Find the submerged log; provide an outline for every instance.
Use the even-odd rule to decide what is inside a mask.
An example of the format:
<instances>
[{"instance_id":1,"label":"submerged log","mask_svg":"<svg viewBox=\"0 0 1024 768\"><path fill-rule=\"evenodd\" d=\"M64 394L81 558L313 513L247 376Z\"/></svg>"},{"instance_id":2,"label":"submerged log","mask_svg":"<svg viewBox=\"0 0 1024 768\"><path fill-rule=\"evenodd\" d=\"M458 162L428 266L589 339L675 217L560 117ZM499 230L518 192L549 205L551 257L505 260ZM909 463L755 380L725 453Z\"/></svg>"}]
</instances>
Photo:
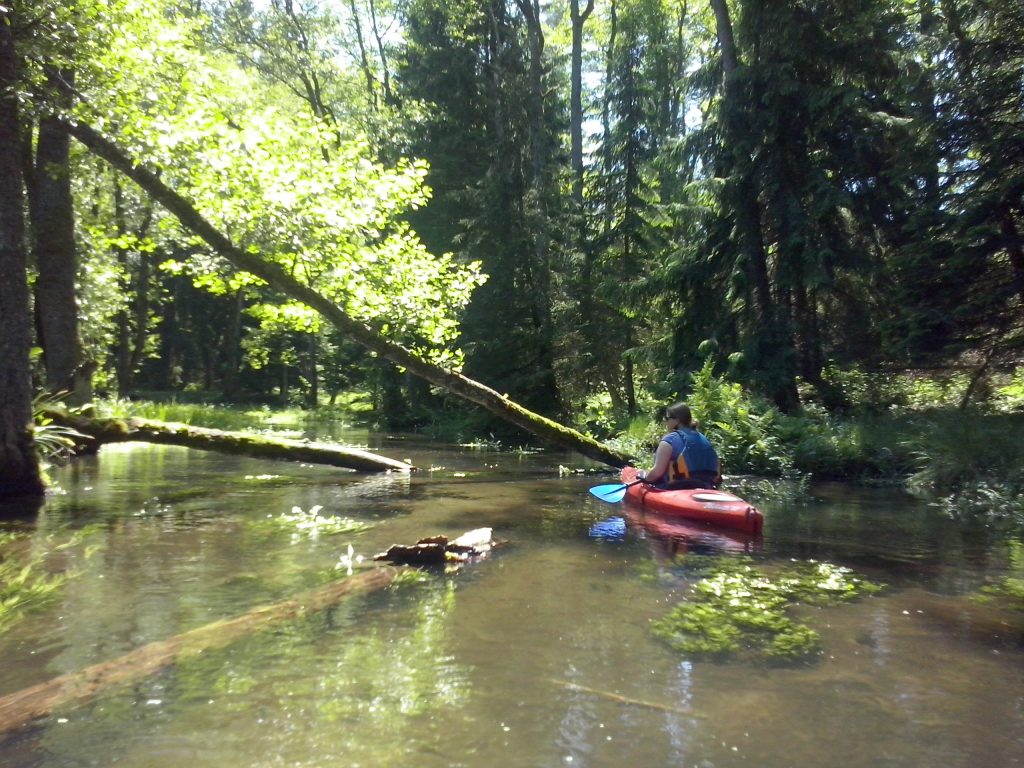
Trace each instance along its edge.
<instances>
[{"instance_id":1,"label":"submerged log","mask_svg":"<svg viewBox=\"0 0 1024 768\"><path fill-rule=\"evenodd\" d=\"M602 690L563 680L553 679L552 682L568 690L587 694L621 704L687 716L687 717L703 719L703 716L695 713L691 710L657 702L629 697L609 691Z\"/></svg>"},{"instance_id":2,"label":"submerged log","mask_svg":"<svg viewBox=\"0 0 1024 768\"><path fill-rule=\"evenodd\" d=\"M53 423L72 428L89 439L82 445L86 449L95 449L104 444L137 441L178 446L260 458L321 464L363 471L413 471L415 467L405 462L385 457L360 449L336 445L201 428L178 423L170 423L138 418L126 419L94 419L76 415L57 409L50 409L45 412Z\"/></svg>"},{"instance_id":3,"label":"submerged log","mask_svg":"<svg viewBox=\"0 0 1024 768\"><path fill-rule=\"evenodd\" d=\"M211 623L163 641L152 642L114 660L96 664L75 673L69 673L0 698L0 739L49 715L58 708L85 704L115 687L130 684L173 664L212 650L224 647L250 634L330 607L353 595L370 593L390 586L404 569L388 566L375 566L368 570L310 591L290 600L255 608L237 617ZM487 554L494 545L489 527L469 531L450 542L443 536L434 537L428 541L443 542L462 555L460 562L470 562Z\"/></svg>"},{"instance_id":4,"label":"submerged log","mask_svg":"<svg viewBox=\"0 0 1024 768\"><path fill-rule=\"evenodd\" d=\"M299 597L271 605L259 607L237 617L208 624L166 640L150 643L116 659L96 664L74 673L69 673L0 698L0 738L51 714L58 708L84 704L115 687L130 684L173 664L212 650L224 647L250 634L287 621L328 608L351 596L380 590L393 583L401 569L381 566L313 590Z\"/></svg>"}]
</instances>

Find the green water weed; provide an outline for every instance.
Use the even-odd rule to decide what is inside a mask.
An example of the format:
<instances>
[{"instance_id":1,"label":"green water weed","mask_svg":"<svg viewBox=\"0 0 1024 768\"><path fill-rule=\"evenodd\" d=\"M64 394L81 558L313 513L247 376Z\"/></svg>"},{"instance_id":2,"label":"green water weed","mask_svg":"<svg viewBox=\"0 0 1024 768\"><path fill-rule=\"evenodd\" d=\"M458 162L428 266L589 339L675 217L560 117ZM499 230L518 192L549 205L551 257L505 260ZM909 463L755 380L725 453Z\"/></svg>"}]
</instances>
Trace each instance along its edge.
<instances>
[{"instance_id":1,"label":"green water weed","mask_svg":"<svg viewBox=\"0 0 1024 768\"><path fill-rule=\"evenodd\" d=\"M698 559L688 556L682 566L700 577L692 586L690 599L679 603L664 617L652 624L652 633L675 650L689 655L722 658L736 656L790 662L808 658L820 651L820 637L815 630L788 617L785 612L793 605L834 606L879 591L881 587L858 577L848 568L816 561L792 562L780 569L771 569L766 565L758 565L748 558Z\"/></svg>"},{"instance_id":2,"label":"green water weed","mask_svg":"<svg viewBox=\"0 0 1024 768\"><path fill-rule=\"evenodd\" d=\"M74 532L67 540L60 541L53 535L31 538L29 534L4 531L0 531L0 635L30 612L41 609L55 601L59 596L61 588L71 579L78 574L78 570L71 568L61 571L53 569L53 555L80 546L92 529L87 528ZM90 546L83 550L83 558L88 558L94 551Z\"/></svg>"},{"instance_id":3,"label":"green water weed","mask_svg":"<svg viewBox=\"0 0 1024 768\"><path fill-rule=\"evenodd\" d=\"M995 602L1020 612L1024 612L1024 578L1005 577L994 584L983 587L978 598L980 602Z\"/></svg>"},{"instance_id":4,"label":"green water weed","mask_svg":"<svg viewBox=\"0 0 1024 768\"><path fill-rule=\"evenodd\" d=\"M1024 541L1008 541L1009 557L1009 573L998 580L993 584L983 587L975 599L984 603L992 603L1019 612L1024 612Z\"/></svg>"}]
</instances>

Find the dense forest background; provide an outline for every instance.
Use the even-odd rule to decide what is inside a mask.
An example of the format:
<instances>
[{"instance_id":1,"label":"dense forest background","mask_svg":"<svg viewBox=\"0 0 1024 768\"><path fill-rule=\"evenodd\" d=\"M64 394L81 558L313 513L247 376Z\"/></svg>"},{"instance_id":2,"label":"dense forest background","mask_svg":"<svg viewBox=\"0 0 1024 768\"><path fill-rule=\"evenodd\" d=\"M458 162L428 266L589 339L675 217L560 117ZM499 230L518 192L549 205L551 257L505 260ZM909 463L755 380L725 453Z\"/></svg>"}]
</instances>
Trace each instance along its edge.
<instances>
[{"instance_id":1,"label":"dense forest background","mask_svg":"<svg viewBox=\"0 0 1024 768\"><path fill-rule=\"evenodd\" d=\"M443 367L458 369L544 415L578 422L597 435L615 420L686 392L698 371L715 371L790 414L812 403L831 411L850 406L844 375L962 371L962 403L985 398L992 376L1017 369L1024 332L1024 0L309 0L2 0L2 197L3 355L30 347L34 389L127 397L190 392L231 402L321 405L351 390L367 392L391 422L413 426L460 407L328 324L317 313L227 261L187 223L100 158L103 140L147 168L242 253L256 254L337 303L352 317ZM8 414L22 407L20 368L1 381Z\"/></svg>"}]
</instances>

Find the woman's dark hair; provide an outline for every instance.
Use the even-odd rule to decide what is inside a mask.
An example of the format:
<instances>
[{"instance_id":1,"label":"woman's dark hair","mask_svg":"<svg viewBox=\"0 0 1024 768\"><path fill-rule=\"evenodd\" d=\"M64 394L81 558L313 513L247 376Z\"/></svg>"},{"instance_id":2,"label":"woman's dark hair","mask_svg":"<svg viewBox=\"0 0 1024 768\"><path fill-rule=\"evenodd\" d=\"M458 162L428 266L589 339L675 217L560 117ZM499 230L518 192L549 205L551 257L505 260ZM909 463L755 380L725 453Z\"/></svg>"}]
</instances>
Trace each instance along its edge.
<instances>
[{"instance_id":1,"label":"woman's dark hair","mask_svg":"<svg viewBox=\"0 0 1024 768\"><path fill-rule=\"evenodd\" d=\"M692 422L692 414L688 405L684 403L677 403L665 409L666 418L673 418L678 420L683 426L690 427Z\"/></svg>"}]
</instances>

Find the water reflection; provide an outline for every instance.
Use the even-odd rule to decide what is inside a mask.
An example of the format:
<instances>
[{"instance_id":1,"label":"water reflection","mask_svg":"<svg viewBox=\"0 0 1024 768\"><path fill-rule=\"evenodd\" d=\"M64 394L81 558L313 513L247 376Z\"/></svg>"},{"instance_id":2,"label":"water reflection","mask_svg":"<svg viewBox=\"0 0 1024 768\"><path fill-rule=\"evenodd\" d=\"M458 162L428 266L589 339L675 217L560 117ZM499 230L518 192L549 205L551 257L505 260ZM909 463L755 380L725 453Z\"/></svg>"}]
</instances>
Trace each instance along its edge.
<instances>
[{"instance_id":1,"label":"water reflection","mask_svg":"<svg viewBox=\"0 0 1024 768\"><path fill-rule=\"evenodd\" d=\"M49 497L35 525L39 537L101 523L88 542L97 551L55 604L0 635L0 695L115 656L125 651L302 591L320 580L350 543L360 555L436 533L454 536L487 524L512 544L453 577L434 575L426 585L361 598L193 659L84 707L59 713L38 729L0 744L0 764L31 768L110 765L132 768L400 765L424 766L709 765L717 768L840 765L844 767L1014 765L1024 753L1024 652L1011 615L998 606L980 606L972 598L979 588L1013 572L1015 550L1003 538L937 517L931 509L894 494L844 490L810 505L767 504L763 541L603 504L585 493L593 479L557 476L558 459L462 450L403 441L399 453L430 470L410 475L364 476L325 468L202 454L178 448L115 447L55 473L65 493ZM686 579L662 578L674 557L693 551L725 557L755 553L760 561L817 559L851 567L891 587L885 594L842 607L795 609L821 636L823 653L805 665L778 667L687 659L651 637L650 625L686 596ZM372 523L362 535L297 539L254 522L314 504L331 514Z\"/></svg>"},{"instance_id":2,"label":"water reflection","mask_svg":"<svg viewBox=\"0 0 1024 768\"><path fill-rule=\"evenodd\" d=\"M626 516L613 515L592 524L587 534L594 539L613 542L625 541L630 534L648 542L657 562L671 561L683 554L710 555L733 554L751 554L761 549L762 537L758 534L749 534L739 531L711 527L681 518L648 511L626 504Z\"/></svg>"},{"instance_id":3,"label":"water reflection","mask_svg":"<svg viewBox=\"0 0 1024 768\"><path fill-rule=\"evenodd\" d=\"M0 501L0 521L8 524L19 523L29 523L35 520L37 515L44 505L45 500L44 496L30 496L17 499Z\"/></svg>"}]
</instances>

